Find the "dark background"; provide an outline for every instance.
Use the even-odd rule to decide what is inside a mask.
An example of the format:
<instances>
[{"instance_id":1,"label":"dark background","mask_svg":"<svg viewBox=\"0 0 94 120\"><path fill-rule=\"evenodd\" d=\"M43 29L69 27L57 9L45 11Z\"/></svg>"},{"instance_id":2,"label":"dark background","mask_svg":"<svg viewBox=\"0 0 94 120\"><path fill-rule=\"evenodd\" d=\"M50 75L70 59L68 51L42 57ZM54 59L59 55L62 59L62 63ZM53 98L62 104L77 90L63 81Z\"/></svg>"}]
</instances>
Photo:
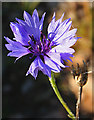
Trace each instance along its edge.
<instances>
[{"instance_id":1,"label":"dark background","mask_svg":"<svg viewBox=\"0 0 94 120\"><path fill-rule=\"evenodd\" d=\"M92 47L94 51L94 47L92 45L92 32L92 12L93 8L91 7L91 3L87 2L79 2L73 3L75 2L39 2L12 2L14 3L8 2L4 2L6 3L2 3L2 49L2 77L3 75L2 84L2 117L5 118L68 118L67 113L60 103L53 91L50 85L48 78L41 72L40 71L36 80L30 75L26 77L25 75L32 61L32 60L28 59L28 56L25 56L20 59L15 63L14 64L15 58L13 57L7 57L7 55L9 51L5 48L5 44L7 43L3 37L8 36L11 40L14 37L9 25L10 25L10 22L15 21L15 18L23 19L23 14L24 10L28 12L32 15L33 10L36 8L38 11L40 18L45 11L46 13L46 17L45 17L43 30L44 34L47 34L47 27L51 20L54 10L56 13L56 19L59 19L63 13L65 11L65 15L63 20L69 18L73 21L72 24L72 29L77 28L78 29L77 34L78 37L82 37L73 47L76 51L74 55L76 57L72 58L73 62L73 63L69 62L64 63L70 66L72 64L76 65L77 62L82 65L82 60L89 61L88 69L92 71ZM66 102L69 107L73 112L75 115L75 107L77 99L78 89L78 87L73 79L69 69L67 68L60 72L61 73L55 74L55 76L57 85L63 98ZM80 114L81 118L91 118L92 116L92 105L93 107L92 98L92 75L90 74L89 73L88 82L84 88L83 92L81 108L81 112Z\"/></svg>"}]
</instances>

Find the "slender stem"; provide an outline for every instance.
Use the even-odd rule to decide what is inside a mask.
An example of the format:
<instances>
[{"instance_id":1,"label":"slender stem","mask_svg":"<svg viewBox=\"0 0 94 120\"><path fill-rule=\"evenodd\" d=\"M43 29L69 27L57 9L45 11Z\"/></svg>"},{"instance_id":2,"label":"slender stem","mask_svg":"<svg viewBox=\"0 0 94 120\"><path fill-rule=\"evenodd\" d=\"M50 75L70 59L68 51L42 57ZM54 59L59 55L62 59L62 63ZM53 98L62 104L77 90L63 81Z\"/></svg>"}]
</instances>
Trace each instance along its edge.
<instances>
[{"instance_id":1,"label":"slender stem","mask_svg":"<svg viewBox=\"0 0 94 120\"><path fill-rule=\"evenodd\" d=\"M82 86L79 86L78 99L76 106L76 120L79 120L79 114L80 110L81 98L82 90Z\"/></svg>"},{"instance_id":2,"label":"slender stem","mask_svg":"<svg viewBox=\"0 0 94 120\"><path fill-rule=\"evenodd\" d=\"M54 73L52 73L51 76L51 78L49 78L50 83L56 95L61 103L68 113L68 118L69 116L72 120L76 120L76 118L67 105L64 101L59 92L55 82Z\"/></svg>"}]
</instances>

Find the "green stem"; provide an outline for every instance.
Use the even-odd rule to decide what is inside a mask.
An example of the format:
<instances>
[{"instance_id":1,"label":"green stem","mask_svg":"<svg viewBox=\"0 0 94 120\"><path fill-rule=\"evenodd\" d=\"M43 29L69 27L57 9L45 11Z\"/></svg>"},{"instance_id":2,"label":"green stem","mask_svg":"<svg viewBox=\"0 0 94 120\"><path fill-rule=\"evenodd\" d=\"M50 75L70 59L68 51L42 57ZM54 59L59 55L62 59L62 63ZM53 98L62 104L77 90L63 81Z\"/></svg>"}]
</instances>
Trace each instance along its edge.
<instances>
[{"instance_id":1,"label":"green stem","mask_svg":"<svg viewBox=\"0 0 94 120\"><path fill-rule=\"evenodd\" d=\"M61 103L68 113L68 118L69 116L72 120L76 120L76 118L67 105L64 101L59 92L55 82L54 73L52 73L51 76L51 78L49 78L50 83L56 95L60 101Z\"/></svg>"}]
</instances>

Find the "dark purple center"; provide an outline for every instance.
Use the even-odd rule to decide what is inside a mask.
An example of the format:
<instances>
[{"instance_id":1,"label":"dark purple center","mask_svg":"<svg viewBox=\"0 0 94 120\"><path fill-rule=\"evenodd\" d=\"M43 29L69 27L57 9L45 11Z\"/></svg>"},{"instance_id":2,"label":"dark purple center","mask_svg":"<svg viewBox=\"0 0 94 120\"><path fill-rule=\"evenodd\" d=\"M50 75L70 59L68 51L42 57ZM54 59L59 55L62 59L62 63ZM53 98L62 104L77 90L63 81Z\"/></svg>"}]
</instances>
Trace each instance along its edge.
<instances>
[{"instance_id":1,"label":"dark purple center","mask_svg":"<svg viewBox=\"0 0 94 120\"><path fill-rule=\"evenodd\" d=\"M47 51L48 53L51 48L53 44L52 43L49 39L46 39L45 34L44 36L41 32L41 37L39 41L37 41L35 40L33 34L31 37L30 35L28 36L32 39L29 41L28 42L28 46L26 46L28 49L33 55L34 56L42 56L46 55Z\"/></svg>"}]
</instances>

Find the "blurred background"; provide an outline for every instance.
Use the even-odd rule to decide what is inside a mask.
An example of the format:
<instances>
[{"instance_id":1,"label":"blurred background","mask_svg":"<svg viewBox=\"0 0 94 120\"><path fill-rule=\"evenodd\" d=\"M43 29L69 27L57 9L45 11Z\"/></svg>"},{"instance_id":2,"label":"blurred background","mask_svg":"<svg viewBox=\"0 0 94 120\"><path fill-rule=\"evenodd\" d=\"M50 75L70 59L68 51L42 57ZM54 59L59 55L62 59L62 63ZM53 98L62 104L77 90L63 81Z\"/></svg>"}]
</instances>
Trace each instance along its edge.
<instances>
[{"instance_id":1,"label":"blurred background","mask_svg":"<svg viewBox=\"0 0 94 120\"><path fill-rule=\"evenodd\" d=\"M69 61L64 63L67 65L71 67L72 64L75 66L78 62L80 66L83 64L83 60L87 62L88 64L88 70L91 71L92 69L92 57L94 54L94 46L92 42L94 42L94 36L92 32L92 25L94 25L92 18L93 16L92 12L94 11L94 7L93 3L87 2L12 2L4 2L6 3L2 3L2 49L3 47L2 56L2 63L3 61L2 68L3 79L2 82L2 117L5 118L60 118L68 118L67 113L60 103L53 91L50 85L48 78L41 72L40 71L36 80L30 75L26 77L25 75L32 61L28 59L28 56L25 56L20 59L15 63L14 64L15 58L10 57L6 57L9 51L5 48L5 44L7 43L4 38L4 36L8 36L11 40L14 37L12 32L10 28L10 22L15 21L15 18L23 19L23 14L24 10L28 12L32 15L32 13L35 8L38 10L39 15L40 19L42 15L45 11L46 12L46 16L44 22L43 33L47 35L47 27L51 20L53 14L55 10L56 14L56 20L60 18L63 13L64 12L65 12L65 16L64 16L63 20L70 18L71 18L72 22L72 27L70 28L77 28L77 36L83 38L79 39L78 39L77 43L73 46L76 52L74 54L75 57L72 58L73 62L73 63ZM75 115L75 106L77 101L78 89L78 88L69 68L64 68L60 73L56 74L55 73L56 83L57 85L63 98L66 102L69 107L73 112ZM92 112L93 114L92 108L94 105L92 99L92 74L88 74L88 81L87 83L83 88L80 116L81 118L85 118L89 119L92 118Z\"/></svg>"}]
</instances>

